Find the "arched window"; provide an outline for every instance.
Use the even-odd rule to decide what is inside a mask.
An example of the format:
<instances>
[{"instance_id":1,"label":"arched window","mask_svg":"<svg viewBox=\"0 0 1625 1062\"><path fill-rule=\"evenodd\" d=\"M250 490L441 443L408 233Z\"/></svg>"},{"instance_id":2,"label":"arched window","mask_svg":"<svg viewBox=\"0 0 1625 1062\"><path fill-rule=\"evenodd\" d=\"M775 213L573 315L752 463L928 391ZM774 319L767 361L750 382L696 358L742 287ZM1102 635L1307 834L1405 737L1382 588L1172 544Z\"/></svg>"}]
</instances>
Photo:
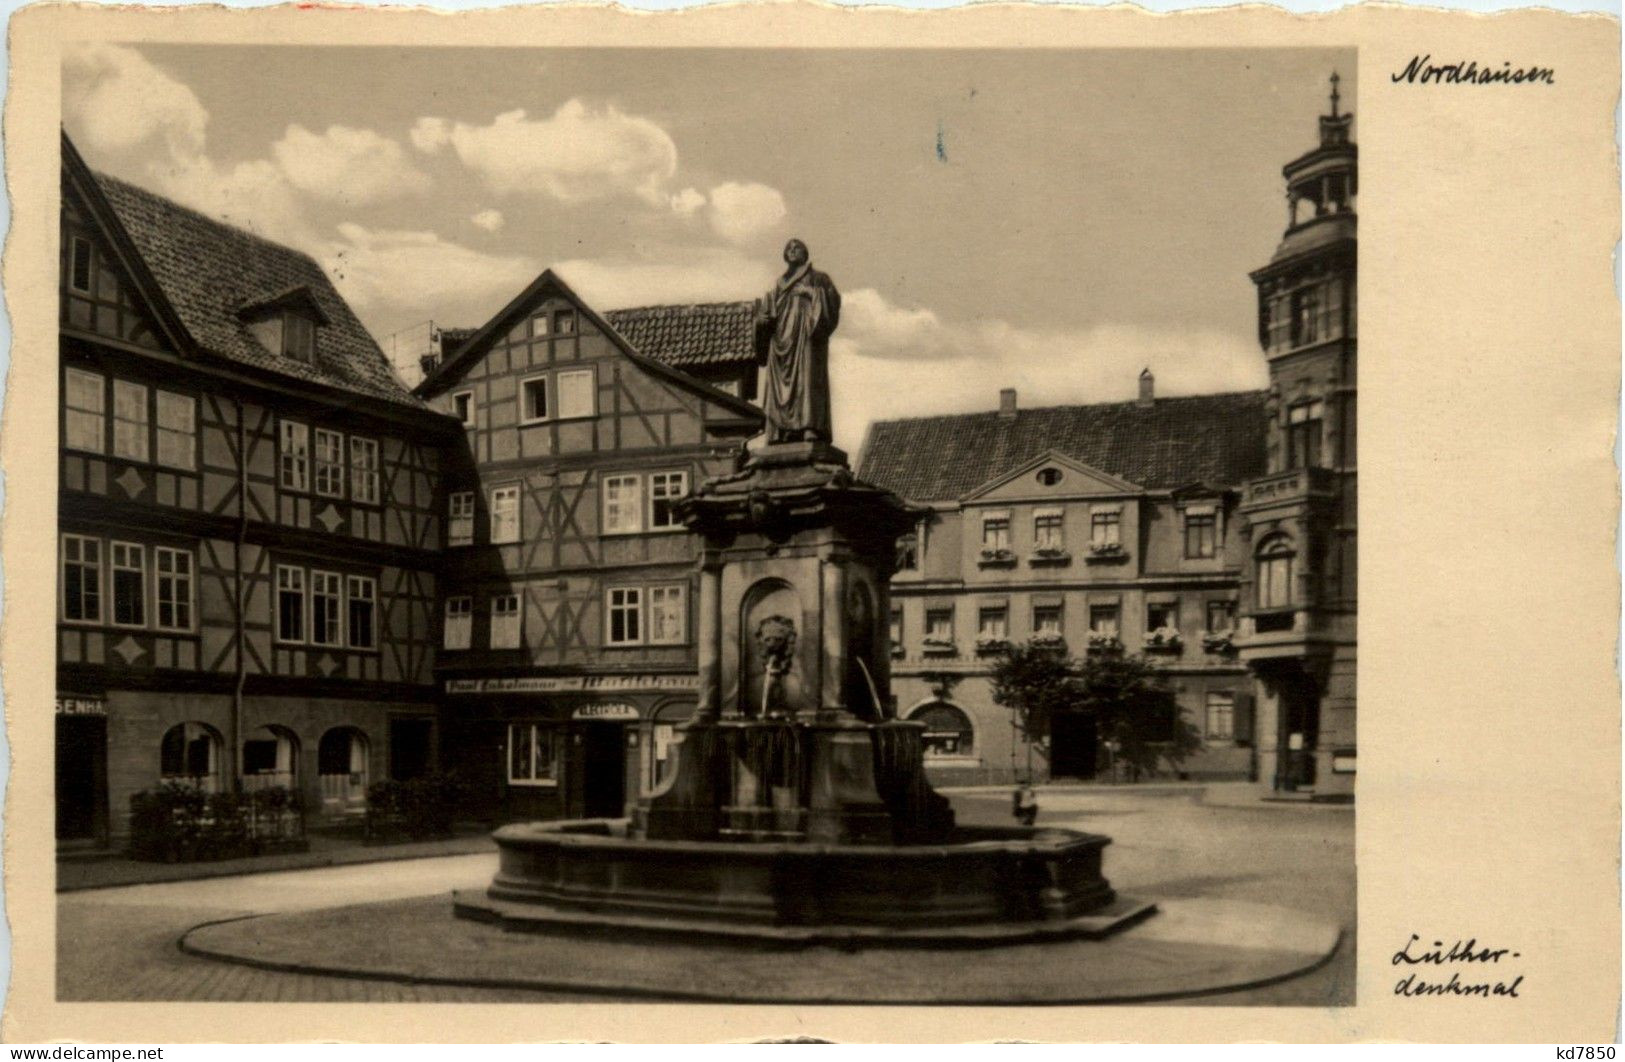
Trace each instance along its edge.
<instances>
[{"instance_id":1,"label":"arched window","mask_svg":"<svg viewBox=\"0 0 1625 1062\"><path fill-rule=\"evenodd\" d=\"M318 749L318 771L323 807L329 811L343 811L365 807L368 782L369 743L365 734L356 727L342 726L327 730L320 739Z\"/></svg>"},{"instance_id":2,"label":"arched window","mask_svg":"<svg viewBox=\"0 0 1625 1062\"><path fill-rule=\"evenodd\" d=\"M974 754L974 731L969 719L961 709L945 702L933 702L911 712L910 719L925 723L924 747L926 757L967 756Z\"/></svg>"},{"instance_id":3,"label":"arched window","mask_svg":"<svg viewBox=\"0 0 1625 1062\"><path fill-rule=\"evenodd\" d=\"M1291 540L1284 535L1276 535L1265 540L1260 546L1256 554L1257 589L1257 606L1261 609L1284 608L1292 605L1295 554Z\"/></svg>"},{"instance_id":4,"label":"arched window","mask_svg":"<svg viewBox=\"0 0 1625 1062\"><path fill-rule=\"evenodd\" d=\"M221 784L221 742L217 733L205 724L197 722L187 722L171 727L163 736L160 749L160 777L162 781L190 784L209 792L219 791Z\"/></svg>"},{"instance_id":5,"label":"arched window","mask_svg":"<svg viewBox=\"0 0 1625 1062\"><path fill-rule=\"evenodd\" d=\"M243 742L242 753L243 788L248 791L259 790L276 787L295 788L298 757L298 742L292 732L280 726L267 725L257 729Z\"/></svg>"}]
</instances>

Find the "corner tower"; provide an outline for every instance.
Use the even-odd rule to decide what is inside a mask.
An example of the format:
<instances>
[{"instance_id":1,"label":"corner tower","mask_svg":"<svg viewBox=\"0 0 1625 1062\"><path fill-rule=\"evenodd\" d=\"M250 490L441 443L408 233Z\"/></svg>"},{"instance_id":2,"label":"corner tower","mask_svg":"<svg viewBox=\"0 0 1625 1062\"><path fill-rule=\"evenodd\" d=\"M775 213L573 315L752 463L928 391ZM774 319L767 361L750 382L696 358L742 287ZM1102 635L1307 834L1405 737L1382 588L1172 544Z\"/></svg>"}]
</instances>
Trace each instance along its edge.
<instances>
[{"instance_id":1,"label":"corner tower","mask_svg":"<svg viewBox=\"0 0 1625 1062\"><path fill-rule=\"evenodd\" d=\"M1269 792L1321 798L1352 796L1355 765L1356 554L1356 239L1357 149L1352 139L1353 114L1342 111L1338 74L1331 74L1330 113L1319 117L1319 145L1284 166L1288 209L1287 229L1268 265L1250 274L1258 293L1259 340L1269 364L1270 382L1267 475L1248 484L1241 510L1249 558L1243 575L1240 656L1257 677L1259 781Z\"/></svg>"}]
</instances>

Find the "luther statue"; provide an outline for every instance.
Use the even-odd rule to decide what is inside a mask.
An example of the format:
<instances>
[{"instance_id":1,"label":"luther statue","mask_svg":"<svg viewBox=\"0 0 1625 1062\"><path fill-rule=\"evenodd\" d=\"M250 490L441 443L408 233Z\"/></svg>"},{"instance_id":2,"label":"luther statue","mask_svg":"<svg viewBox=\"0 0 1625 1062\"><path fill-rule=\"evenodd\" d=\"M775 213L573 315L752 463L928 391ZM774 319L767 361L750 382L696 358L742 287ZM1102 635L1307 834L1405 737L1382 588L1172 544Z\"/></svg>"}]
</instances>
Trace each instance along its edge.
<instances>
[{"instance_id":1,"label":"luther statue","mask_svg":"<svg viewBox=\"0 0 1625 1062\"><path fill-rule=\"evenodd\" d=\"M791 239L783 250L787 268L771 292L756 303L755 351L758 364L766 367L763 401L766 423L766 443L831 440L831 424L827 341L839 322L840 296L829 276L812 269L807 247L799 239Z\"/></svg>"}]
</instances>

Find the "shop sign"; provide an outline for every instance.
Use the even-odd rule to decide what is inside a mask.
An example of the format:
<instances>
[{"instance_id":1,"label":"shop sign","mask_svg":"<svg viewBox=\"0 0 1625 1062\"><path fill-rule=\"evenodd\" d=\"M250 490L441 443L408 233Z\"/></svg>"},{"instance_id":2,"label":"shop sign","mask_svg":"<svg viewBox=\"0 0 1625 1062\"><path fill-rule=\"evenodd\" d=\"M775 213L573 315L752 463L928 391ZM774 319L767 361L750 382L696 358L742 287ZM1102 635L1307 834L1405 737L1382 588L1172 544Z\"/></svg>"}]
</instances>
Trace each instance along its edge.
<instances>
[{"instance_id":1,"label":"shop sign","mask_svg":"<svg viewBox=\"0 0 1625 1062\"><path fill-rule=\"evenodd\" d=\"M58 695L56 699L56 714L62 716L104 716L108 715L106 699L99 697Z\"/></svg>"},{"instance_id":2,"label":"shop sign","mask_svg":"<svg viewBox=\"0 0 1625 1062\"><path fill-rule=\"evenodd\" d=\"M571 717L578 720L637 721L640 717L639 712L634 706L622 703L582 705L574 710Z\"/></svg>"},{"instance_id":3,"label":"shop sign","mask_svg":"<svg viewBox=\"0 0 1625 1062\"><path fill-rule=\"evenodd\" d=\"M636 692L691 691L698 689L698 677L693 675L631 675L535 676L480 679L451 679L446 681L446 693L451 694L511 694L573 692Z\"/></svg>"}]
</instances>

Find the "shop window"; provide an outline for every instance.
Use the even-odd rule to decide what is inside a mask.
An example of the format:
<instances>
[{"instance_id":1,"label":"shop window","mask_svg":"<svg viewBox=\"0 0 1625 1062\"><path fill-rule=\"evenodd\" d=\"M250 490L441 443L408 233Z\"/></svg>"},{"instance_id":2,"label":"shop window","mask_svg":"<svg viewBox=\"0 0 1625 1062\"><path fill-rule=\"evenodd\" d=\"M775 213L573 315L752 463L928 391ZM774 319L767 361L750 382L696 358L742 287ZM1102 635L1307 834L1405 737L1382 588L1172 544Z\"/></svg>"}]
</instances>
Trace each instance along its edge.
<instances>
[{"instance_id":1,"label":"shop window","mask_svg":"<svg viewBox=\"0 0 1625 1062\"><path fill-rule=\"evenodd\" d=\"M535 423L546 419L549 415L548 392L548 380L546 376L538 376L526 379L521 384L521 423Z\"/></svg>"},{"instance_id":2,"label":"shop window","mask_svg":"<svg viewBox=\"0 0 1625 1062\"><path fill-rule=\"evenodd\" d=\"M348 645L354 649L370 650L377 648L376 621L376 580L370 577L352 575L347 578Z\"/></svg>"},{"instance_id":3,"label":"shop window","mask_svg":"<svg viewBox=\"0 0 1625 1062\"><path fill-rule=\"evenodd\" d=\"M162 781L192 785L209 792L220 789L221 745L218 735L206 725L198 722L187 722L172 727L164 734L160 744L160 777Z\"/></svg>"},{"instance_id":4,"label":"shop window","mask_svg":"<svg viewBox=\"0 0 1625 1062\"><path fill-rule=\"evenodd\" d=\"M148 390L146 386L123 380L113 380L114 404L114 421L113 452L115 456L141 462L148 460L149 450Z\"/></svg>"},{"instance_id":5,"label":"shop window","mask_svg":"<svg viewBox=\"0 0 1625 1062\"><path fill-rule=\"evenodd\" d=\"M603 480L603 534L635 533L642 530L641 521L641 480L637 474L605 476Z\"/></svg>"},{"instance_id":6,"label":"shop window","mask_svg":"<svg viewBox=\"0 0 1625 1062\"><path fill-rule=\"evenodd\" d=\"M650 526L654 529L681 529L683 525L676 512L676 502L688 493L688 473L684 471L652 473L649 478L650 490Z\"/></svg>"},{"instance_id":7,"label":"shop window","mask_svg":"<svg viewBox=\"0 0 1625 1062\"><path fill-rule=\"evenodd\" d=\"M449 546L471 545L473 539L474 513L475 508L473 492L455 492L448 496L448 517L447 530Z\"/></svg>"},{"instance_id":8,"label":"shop window","mask_svg":"<svg viewBox=\"0 0 1625 1062\"><path fill-rule=\"evenodd\" d=\"M521 536L519 502L519 485L492 488L490 499L490 541L495 544L519 542Z\"/></svg>"},{"instance_id":9,"label":"shop window","mask_svg":"<svg viewBox=\"0 0 1625 1062\"><path fill-rule=\"evenodd\" d=\"M145 607L146 577L144 548L137 544L114 542L110 544L112 583L112 622L119 626L140 627L146 624Z\"/></svg>"},{"instance_id":10,"label":"shop window","mask_svg":"<svg viewBox=\"0 0 1625 1062\"><path fill-rule=\"evenodd\" d=\"M516 593L493 596L490 630L490 649L516 649L520 647L522 638L522 613L520 607L520 597Z\"/></svg>"},{"instance_id":11,"label":"shop window","mask_svg":"<svg viewBox=\"0 0 1625 1062\"><path fill-rule=\"evenodd\" d=\"M1191 559L1213 558L1216 554L1217 532L1217 519L1215 511L1211 508L1203 509L1192 507L1185 511L1185 557Z\"/></svg>"},{"instance_id":12,"label":"shop window","mask_svg":"<svg viewBox=\"0 0 1625 1062\"><path fill-rule=\"evenodd\" d=\"M342 497L344 492L344 450L342 433L318 428L314 430L315 442L314 454L315 488L318 494L331 497Z\"/></svg>"},{"instance_id":13,"label":"shop window","mask_svg":"<svg viewBox=\"0 0 1625 1062\"><path fill-rule=\"evenodd\" d=\"M66 370L64 393L66 447L102 454L106 450L105 422L105 378L101 375L71 368Z\"/></svg>"},{"instance_id":14,"label":"shop window","mask_svg":"<svg viewBox=\"0 0 1625 1062\"><path fill-rule=\"evenodd\" d=\"M196 403L191 396L158 390L156 394L157 429L157 463L168 467L187 470L196 468Z\"/></svg>"},{"instance_id":15,"label":"shop window","mask_svg":"<svg viewBox=\"0 0 1625 1062\"><path fill-rule=\"evenodd\" d=\"M1215 691L1207 694L1206 703L1205 736L1210 741L1233 741L1235 737L1235 699L1233 694L1227 691Z\"/></svg>"},{"instance_id":16,"label":"shop window","mask_svg":"<svg viewBox=\"0 0 1625 1062\"><path fill-rule=\"evenodd\" d=\"M966 714L957 707L941 701L922 707L911 714L911 720L925 723L925 729L923 740L925 754L928 758L969 756L974 754L974 730Z\"/></svg>"},{"instance_id":17,"label":"shop window","mask_svg":"<svg viewBox=\"0 0 1625 1062\"><path fill-rule=\"evenodd\" d=\"M71 622L99 623L102 619L101 600L101 542L97 539L68 534L63 536L62 554L63 618Z\"/></svg>"},{"instance_id":18,"label":"shop window","mask_svg":"<svg viewBox=\"0 0 1625 1062\"><path fill-rule=\"evenodd\" d=\"M472 616L472 598L467 596L451 597L446 600L443 636L444 648L450 650L465 650L471 648Z\"/></svg>"},{"instance_id":19,"label":"shop window","mask_svg":"<svg viewBox=\"0 0 1625 1062\"><path fill-rule=\"evenodd\" d=\"M192 552L158 546L155 550L157 627L164 630L189 631L193 629L193 557Z\"/></svg>"},{"instance_id":20,"label":"shop window","mask_svg":"<svg viewBox=\"0 0 1625 1062\"><path fill-rule=\"evenodd\" d=\"M351 482L352 500L362 504L378 504L380 497L379 464L379 443L374 439L352 436L350 440L351 454Z\"/></svg>"},{"instance_id":21,"label":"shop window","mask_svg":"<svg viewBox=\"0 0 1625 1062\"><path fill-rule=\"evenodd\" d=\"M308 425L283 419L280 423L280 482L283 489L293 491L305 491L309 489L309 438Z\"/></svg>"},{"instance_id":22,"label":"shop window","mask_svg":"<svg viewBox=\"0 0 1625 1062\"><path fill-rule=\"evenodd\" d=\"M1293 602L1293 581L1295 556L1290 541L1283 536L1274 536L1261 545L1256 560L1257 581L1256 585L1257 605L1259 609L1270 609L1290 607Z\"/></svg>"},{"instance_id":23,"label":"shop window","mask_svg":"<svg viewBox=\"0 0 1625 1062\"><path fill-rule=\"evenodd\" d=\"M559 731L555 727L524 723L509 725L507 756L509 784L517 785L552 786L557 784L559 773L559 756L561 743Z\"/></svg>"},{"instance_id":24,"label":"shop window","mask_svg":"<svg viewBox=\"0 0 1625 1062\"><path fill-rule=\"evenodd\" d=\"M596 415L596 391L595 374L592 369L560 371L556 378L558 414L559 419L588 418Z\"/></svg>"},{"instance_id":25,"label":"shop window","mask_svg":"<svg viewBox=\"0 0 1625 1062\"><path fill-rule=\"evenodd\" d=\"M277 566L277 637L279 641L295 643L303 642L305 638L305 599L306 587L304 570L296 567Z\"/></svg>"}]
</instances>

